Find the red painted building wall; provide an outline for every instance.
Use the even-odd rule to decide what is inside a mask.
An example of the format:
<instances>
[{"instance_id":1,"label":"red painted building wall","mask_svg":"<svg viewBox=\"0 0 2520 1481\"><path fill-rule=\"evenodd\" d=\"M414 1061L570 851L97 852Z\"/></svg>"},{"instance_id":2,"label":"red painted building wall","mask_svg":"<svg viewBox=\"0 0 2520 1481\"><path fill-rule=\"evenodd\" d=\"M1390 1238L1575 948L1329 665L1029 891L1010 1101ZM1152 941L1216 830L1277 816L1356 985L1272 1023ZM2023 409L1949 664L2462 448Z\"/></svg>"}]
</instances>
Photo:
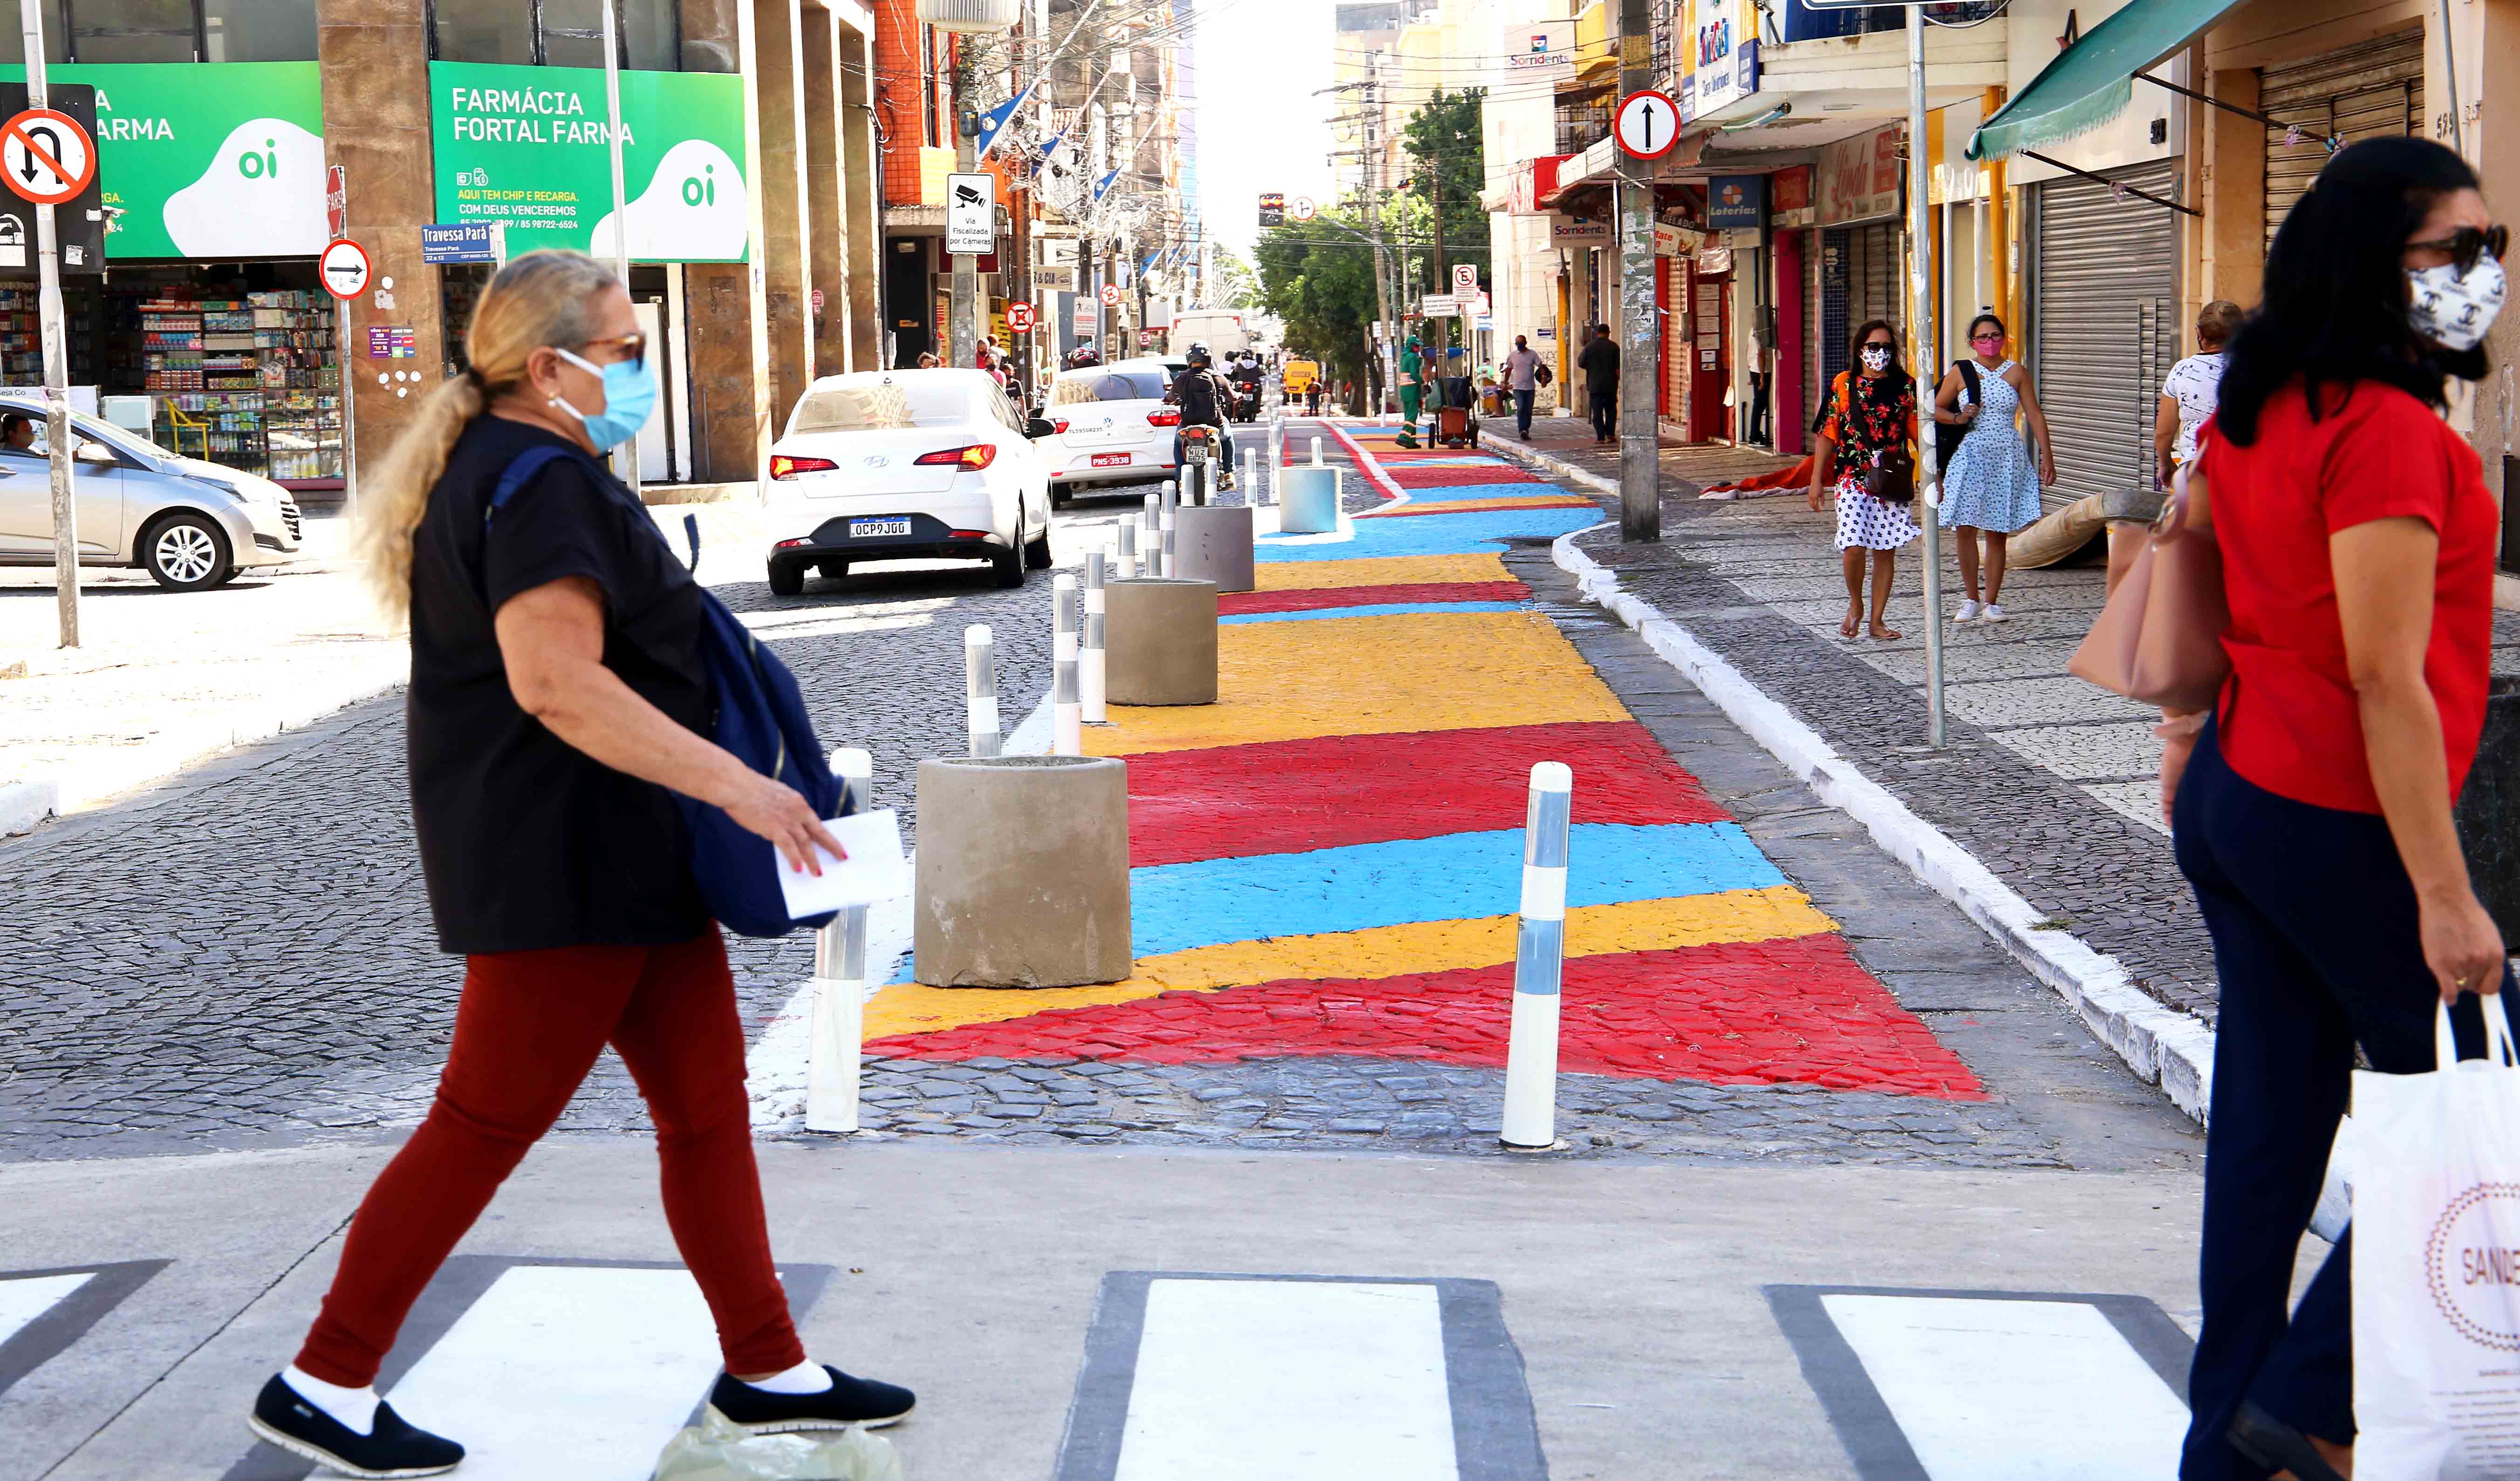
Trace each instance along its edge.
<instances>
[{"instance_id":1,"label":"red painted building wall","mask_svg":"<svg viewBox=\"0 0 2520 1481\"><path fill-rule=\"evenodd\" d=\"M916 204L922 202L921 148L950 144L950 38L927 27L916 15L915 0L876 0L875 104L883 137L884 198L887 204Z\"/></svg>"}]
</instances>

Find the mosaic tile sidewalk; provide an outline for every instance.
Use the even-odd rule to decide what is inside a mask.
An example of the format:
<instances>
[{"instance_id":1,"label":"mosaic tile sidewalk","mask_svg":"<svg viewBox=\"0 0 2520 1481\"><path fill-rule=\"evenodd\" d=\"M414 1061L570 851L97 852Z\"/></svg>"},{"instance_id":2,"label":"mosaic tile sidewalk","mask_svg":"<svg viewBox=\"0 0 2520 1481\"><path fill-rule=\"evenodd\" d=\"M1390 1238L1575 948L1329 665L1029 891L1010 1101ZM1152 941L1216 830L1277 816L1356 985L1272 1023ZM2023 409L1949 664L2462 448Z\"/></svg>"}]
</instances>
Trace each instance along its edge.
<instances>
[{"instance_id":1,"label":"mosaic tile sidewalk","mask_svg":"<svg viewBox=\"0 0 2520 1481\"><path fill-rule=\"evenodd\" d=\"M1561 1062L1568 1072L1720 1086L1800 1086L1954 1101L1985 1100L1979 1078L1853 957L1841 932L1641 725L1505 566L1506 542L1549 539L1597 521L1598 506L1491 456L1397 449L1388 427L1342 432L1393 495L1329 536L1262 538L1259 591L1225 599L1219 703L1176 710L1116 707L1086 748L1130 761L1137 971L1122 984L1053 990L930 989L903 979L879 991L867 1007L868 1053L892 1060L1011 1067L1027 1058L1162 1066L1228 1065L1256 1059L1337 1058L1493 1069L1505 1063L1526 775L1536 759L1566 760L1577 774Z\"/></svg>"}]
</instances>

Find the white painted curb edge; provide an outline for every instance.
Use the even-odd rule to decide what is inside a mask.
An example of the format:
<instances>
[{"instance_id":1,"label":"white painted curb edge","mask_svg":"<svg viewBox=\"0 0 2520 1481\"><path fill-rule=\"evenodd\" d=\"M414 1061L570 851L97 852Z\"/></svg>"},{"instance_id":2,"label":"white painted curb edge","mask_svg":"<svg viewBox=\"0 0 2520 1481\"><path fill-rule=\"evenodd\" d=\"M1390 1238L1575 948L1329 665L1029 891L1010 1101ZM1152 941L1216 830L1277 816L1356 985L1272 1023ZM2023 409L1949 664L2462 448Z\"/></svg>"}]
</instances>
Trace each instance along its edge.
<instances>
[{"instance_id":1,"label":"white painted curb edge","mask_svg":"<svg viewBox=\"0 0 2520 1481\"><path fill-rule=\"evenodd\" d=\"M2180 1109L2202 1123L2210 1098L2214 1033L2195 1017L2165 1007L2136 986L2122 965L2063 929L2045 927L2042 915L1965 850L1838 755L1822 737L1759 689L1682 625L1633 594L1621 592L1614 574L1572 544L1580 529L1552 542L1555 563L1575 576L1583 597L1616 615L1825 801L1863 824L1880 847L1969 916L2051 989L2144 1081L2157 1085ZM1607 481L1561 466L1552 469L1599 486Z\"/></svg>"},{"instance_id":2,"label":"white painted curb edge","mask_svg":"<svg viewBox=\"0 0 2520 1481\"><path fill-rule=\"evenodd\" d=\"M58 785L48 782L0 783L0 836L27 832L60 811L60 800Z\"/></svg>"}]
</instances>

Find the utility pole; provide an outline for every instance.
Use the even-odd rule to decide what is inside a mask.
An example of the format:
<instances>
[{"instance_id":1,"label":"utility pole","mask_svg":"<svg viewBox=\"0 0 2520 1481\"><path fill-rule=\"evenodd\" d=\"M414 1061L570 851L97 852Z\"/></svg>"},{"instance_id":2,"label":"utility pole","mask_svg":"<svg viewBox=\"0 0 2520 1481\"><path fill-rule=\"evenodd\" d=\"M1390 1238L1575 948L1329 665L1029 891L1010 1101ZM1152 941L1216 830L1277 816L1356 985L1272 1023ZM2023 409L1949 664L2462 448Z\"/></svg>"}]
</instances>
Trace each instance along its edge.
<instances>
[{"instance_id":1,"label":"utility pole","mask_svg":"<svg viewBox=\"0 0 2520 1481\"><path fill-rule=\"evenodd\" d=\"M79 648L79 554L71 464L64 304L60 285L56 206L39 203L35 208L39 255L39 329L43 367L60 647ZM20 0L28 106L36 110L49 106L40 0ZM348 375L345 367L341 377L346 424Z\"/></svg>"},{"instance_id":2,"label":"utility pole","mask_svg":"<svg viewBox=\"0 0 2520 1481\"><path fill-rule=\"evenodd\" d=\"M1631 543L1660 542L1661 534L1655 377L1661 329L1655 288L1653 161L1635 158L1617 150L1622 336L1619 402L1621 540ZM1619 0L1618 51L1621 99L1653 88L1651 21L1654 0Z\"/></svg>"},{"instance_id":3,"label":"utility pole","mask_svg":"<svg viewBox=\"0 0 2520 1481\"><path fill-rule=\"evenodd\" d=\"M1368 225L1373 242L1378 318L1382 327L1382 344L1379 357L1384 369L1383 382L1386 395L1396 401L1398 390L1398 328L1393 316L1393 294L1390 283L1391 267L1381 224L1382 162L1380 91L1378 86L1379 57L1375 57L1367 80L1365 93L1367 105L1365 207ZM1369 414L1379 415L1384 408L1377 403Z\"/></svg>"},{"instance_id":4,"label":"utility pole","mask_svg":"<svg viewBox=\"0 0 2520 1481\"><path fill-rule=\"evenodd\" d=\"M603 11L602 42L605 52L608 137L614 238L614 266L626 293L630 287L631 259L627 221L619 70L619 45L614 8L608 4ZM613 452L615 470L635 496L642 492L642 472L636 432ZM349 377L341 377L345 389Z\"/></svg>"},{"instance_id":5,"label":"utility pole","mask_svg":"<svg viewBox=\"0 0 2520 1481\"><path fill-rule=\"evenodd\" d=\"M1926 100L1924 67L1924 16L1920 3L1907 6L1910 100L1908 130L1912 367L1920 413L1931 406L1940 378L1940 352L1932 290L1935 279L1929 213ZM1937 450L1930 420L1920 415L1916 478L1921 510L1927 671L1928 743L1936 748L1945 744L1943 623L1942 617Z\"/></svg>"}]
</instances>

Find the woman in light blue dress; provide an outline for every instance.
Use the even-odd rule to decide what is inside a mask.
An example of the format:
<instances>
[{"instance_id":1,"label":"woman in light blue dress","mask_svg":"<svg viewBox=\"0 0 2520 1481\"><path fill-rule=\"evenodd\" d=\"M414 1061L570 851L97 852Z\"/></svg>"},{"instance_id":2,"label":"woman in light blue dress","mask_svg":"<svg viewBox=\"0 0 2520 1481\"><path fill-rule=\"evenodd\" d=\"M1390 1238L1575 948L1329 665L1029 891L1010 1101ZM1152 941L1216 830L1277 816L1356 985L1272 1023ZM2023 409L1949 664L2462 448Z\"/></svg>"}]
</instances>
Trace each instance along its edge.
<instances>
[{"instance_id":1,"label":"woman in light blue dress","mask_svg":"<svg viewBox=\"0 0 2520 1481\"><path fill-rule=\"evenodd\" d=\"M1936 424L1969 428L1942 476L1941 522L1954 526L1965 597L1954 620L2005 620L2000 602L2008 537L2042 517L2041 484L2056 481L2050 437L2027 370L2004 358L2005 329L1998 316L1983 312L1971 322L1969 334L1977 371L1978 396L1971 397L1959 367L1956 364L1940 385L1933 410ZM2038 448L2035 470L2016 419L2025 420ZM1985 542L1983 603L1979 539Z\"/></svg>"}]
</instances>

